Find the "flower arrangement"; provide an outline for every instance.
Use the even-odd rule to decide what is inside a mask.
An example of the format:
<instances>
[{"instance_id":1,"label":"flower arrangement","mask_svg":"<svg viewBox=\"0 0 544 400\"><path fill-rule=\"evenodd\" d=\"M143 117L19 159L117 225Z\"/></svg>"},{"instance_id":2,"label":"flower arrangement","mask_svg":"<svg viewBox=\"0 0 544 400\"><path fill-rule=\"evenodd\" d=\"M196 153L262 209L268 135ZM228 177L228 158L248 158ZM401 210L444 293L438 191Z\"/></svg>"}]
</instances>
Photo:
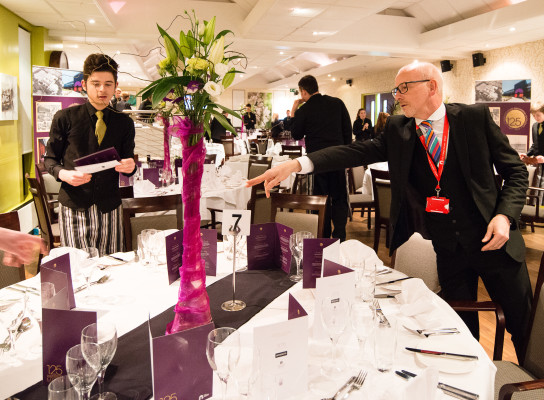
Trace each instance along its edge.
<instances>
[{"instance_id":1,"label":"flower arrangement","mask_svg":"<svg viewBox=\"0 0 544 400\"><path fill-rule=\"evenodd\" d=\"M225 128L234 133L234 129L218 109L240 118L239 114L217 103L217 98L233 81L236 73L241 72L230 66L235 60L246 59L242 54L226 50L231 44L225 44L225 37L232 31L224 30L215 35L215 16L209 21L199 21L194 13L190 14L186 10L182 17L189 21L190 29L186 32L180 31L179 42L158 25L166 51L166 57L157 65L161 78L153 82L140 92L144 98L151 96L154 109L158 110L164 124L164 169L170 169L169 135L180 137L182 146L182 167L183 181L182 196L184 207L183 249L178 300L174 309L175 315L174 320L167 325L166 333L170 334L211 322L211 316L208 297L205 286L205 266L201 256L202 242L200 234L200 210L201 184L206 150L203 139L205 130L211 136L209 121L213 115Z\"/></svg>"}]
</instances>

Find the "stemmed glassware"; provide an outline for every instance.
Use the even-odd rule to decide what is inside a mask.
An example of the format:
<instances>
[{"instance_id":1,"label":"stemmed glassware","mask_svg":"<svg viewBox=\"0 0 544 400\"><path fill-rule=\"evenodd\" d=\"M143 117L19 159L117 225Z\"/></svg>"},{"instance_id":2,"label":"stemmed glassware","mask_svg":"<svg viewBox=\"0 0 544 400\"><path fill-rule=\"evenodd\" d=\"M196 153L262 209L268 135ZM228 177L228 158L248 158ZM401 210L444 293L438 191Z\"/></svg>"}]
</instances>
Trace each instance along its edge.
<instances>
[{"instance_id":1,"label":"stemmed glassware","mask_svg":"<svg viewBox=\"0 0 544 400\"><path fill-rule=\"evenodd\" d=\"M370 336L374 328L375 312L374 308L369 306L369 304L362 302L353 302L350 307L350 320L351 326L357 338L359 346L360 354L359 360L363 360L364 348L367 340Z\"/></svg>"},{"instance_id":2,"label":"stemmed glassware","mask_svg":"<svg viewBox=\"0 0 544 400\"><path fill-rule=\"evenodd\" d=\"M206 350L206 354L210 365L215 372L222 383L222 400L226 399L228 381L238 363L240 356L240 334L233 328L223 327L212 330L208 335Z\"/></svg>"},{"instance_id":3,"label":"stemmed glassware","mask_svg":"<svg viewBox=\"0 0 544 400\"><path fill-rule=\"evenodd\" d=\"M102 321L99 323L94 323L83 328L81 335L81 342L83 346L84 357L86 354L86 348L84 345L89 343L93 343L98 345L100 356L100 368L98 376L99 393L91 398L91 400L116 400L117 398L115 394L111 392L103 392L105 372L116 351L117 345L117 331L114 324L106 321Z\"/></svg>"},{"instance_id":4,"label":"stemmed glassware","mask_svg":"<svg viewBox=\"0 0 544 400\"><path fill-rule=\"evenodd\" d=\"M296 265L296 274L290 275L289 278L292 281L297 282L302 279L302 273L300 267L301 262L303 255L303 240L306 239L313 238L313 233L306 231L301 231L294 233L290 236L289 243L292 254L295 259Z\"/></svg>"},{"instance_id":5,"label":"stemmed glassware","mask_svg":"<svg viewBox=\"0 0 544 400\"><path fill-rule=\"evenodd\" d=\"M80 270L82 275L85 280L85 290L86 296L83 298L87 301L94 300L90 290L90 284L92 276L98 264L99 253L97 249L93 247L86 247L81 250L84 250L86 254L86 258L80 261Z\"/></svg>"},{"instance_id":6,"label":"stemmed glassware","mask_svg":"<svg viewBox=\"0 0 544 400\"><path fill-rule=\"evenodd\" d=\"M66 355L66 370L70 381L77 390L80 400L89 400L91 390L97 378L98 372L101 366L101 359L99 347L96 343L83 343L75 346L69 349Z\"/></svg>"},{"instance_id":7,"label":"stemmed glassware","mask_svg":"<svg viewBox=\"0 0 544 400\"><path fill-rule=\"evenodd\" d=\"M332 343L332 360L322 365L322 372L328 376L332 376L337 375L342 372L345 366L343 362L338 355L337 344L340 337L346 328L349 317L349 302L344 298L337 295L331 297L327 297L322 300L321 307L321 318L324 327Z\"/></svg>"},{"instance_id":8,"label":"stemmed glassware","mask_svg":"<svg viewBox=\"0 0 544 400\"><path fill-rule=\"evenodd\" d=\"M78 400L78 394L67 376L60 376L49 383L48 388L48 400Z\"/></svg>"}]
</instances>

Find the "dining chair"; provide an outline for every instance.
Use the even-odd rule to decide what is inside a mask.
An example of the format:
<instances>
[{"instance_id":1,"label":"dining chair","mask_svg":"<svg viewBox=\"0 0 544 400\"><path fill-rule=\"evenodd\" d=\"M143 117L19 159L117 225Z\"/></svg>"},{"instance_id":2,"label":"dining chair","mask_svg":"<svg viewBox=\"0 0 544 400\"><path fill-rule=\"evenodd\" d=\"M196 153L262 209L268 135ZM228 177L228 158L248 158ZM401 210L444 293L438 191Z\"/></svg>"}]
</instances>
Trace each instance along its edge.
<instances>
[{"instance_id":1,"label":"dining chair","mask_svg":"<svg viewBox=\"0 0 544 400\"><path fill-rule=\"evenodd\" d=\"M544 223L544 207L540 202L540 198L544 192L544 188L539 187L539 178L536 167L529 165L527 167L529 175L529 186L526 193L526 203L523 208L520 217L520 224L527 224L531 226L531 232L535 233L535 226L543 227L535 224L540 224Z\"/></svg>"},{"instance_id":2,"label":"dining chair","mask_svg":"<svg viewBox=\"0 0 544 400\"><path fill-rule=\"evenodd\" d=\"M266 151L268 147L268 139L265 135L264 137L258 139L258 153L263 155L266 154Z\"/></svg>"},{"instance_id":3,"label":"dining chair","mask_svg":"<svg viewBox=\"0 0 544 400\"><path fill-rule=\"evenodd\" d=\"M389 171L376 170L371 168L372 185L375 205L375 224L374 249L377 253L380 239L381 228L384 227L386 231L386 247L389 248L390 235L390 216L391 194L391 188Z\"/></svg>"},{"instance_id":4,"label":"dining chair","mask_svg":"<svg viewBox=\"0 0 544 400\"><path fill-rule=\"evenodd\" d=\"M25 279L25 267L14 267L3 265L4 252L0 250L0 289L21 281ZM0 214L0 227L12 230L19 231L20 227L19 219L17 211L13 211Z\"/></svg>"},{"instance_id":5,"label":"dining chair","mask_svg":"<svg viewBox=\"0 0 544 400\"><path fill-rule=\"evenodd\" d=\"M425 239L418 233L414 233L408 241L395 250L393 254L392 261L393 268L409 276L422 279L428 288L435 293L440 293L441 289L438 279L437 268L436 255L431 241Z\"/></svg>"},{"instance_id":6,"label":"dining chair","mask_svg":"<svg viewBox=\"0 0 544 400\"><path fill-rule=\"evenodd\" d=\"M119 191L121 199L126 198L133 198L134 196L134 187L132 186L120 186L119 189Z\"/></svg>"},{"instance_id":7,"label":"dining chair","mask_svg":"<svg viewBox=\"0 0 544 400\"><path fill-rule=\"evenodd\" d=\"M221 139L221 143L223 146L225 154L225 159L228 160L228 158L238 155L240 155L240 153L235 153L234 148L234 136L221 136L220 141Z\"/></svg>"},{"instance_id":8,"label":"dining chair","mask_svg":"<svg viewBox=\"0 0 544 400\"><path fill-rule=\"evenodd\" d=\"M58 222L58 196L61 186L61 182L59 182L51 175L46 171L43 161L39 163L35 164L35 172L36 178L41 187L42 193L44 193L45 199L47 203L47 208L49 213L50 219L52 223Z\"/></svg>"},{"instance_id":9,"label":"dining chair","mask_svg":"<svg viewBox=\"0 0 544 400\"><path fill-rule=\"evenodd\" d=\"M372 194L367 194L357 193L357 189L362 187L364 178L365 168L361 166L359 167L349 168L347 171L348 177L349 201L351 210L350 221L352 221L352 215L355 213L356 209L361 209L361 217L364 217L365 209L367 212L367 225L368 229L371 229L371 213L375 208L375 203Z\"/></svg>"},{"instance_id":10,"label":"dining chair","mask_svg":"<svg viewBox=\"0 0 544 400\"><path fill-rule=\"evenodd\" d=\"M271 168L271 165L273 161L273 157L269 157L261 155L251 155L249 156L248 167L248 179L251 179L265 172L266 170ZM251 176L250 172L253 165L264 165L266 168L256 175L252 176Z\"/></svg>"},{"instance_id":11,"label":"dining chair","mask_svg":"<svg viewBox=\"0 0 544 400\"><path fill-rule=\"evenodd\" d=\"M206 154L205 157L204 164L211 164L215 165L216 163L217 158L217 154Z\"/></svg>"},{"instance_id":12,"label":"dining chair","mask_svg":"<svg viewBox=\"0 0 544 400\"><path fill-rule=\"evenodd\" d=\"M41 236L50 250L58 246L56 245L60 243L60 231L58 223L51 223L49 215L47 203L44 194L41 189L41 186L36 178L31 178L28 173L25 176L30 185L29 190L32 194L38 220L38 224L41 232Z\"/></svg>"},{"instance_id":13,"label":"dining chair","mask_svg":"<svg viewBox=\"0 0 544 400\"><path fill-rule=\"evenodd\" d=\"M281 223L292 228L294 232L303 231L311 231L315 238L323 237L324 222L326 215L328 195L304 195L284 193L271 193L271 208L270 221ZM314 211L318 214L295 212L289 212L284 210L295 210Z\"/></svg>"},{"instance_id":14,"label":"dining chair","mask_svg":"<svg viewBox=\"0 0 544 400\"><path fill-rule=\"evenodd\" d=\"M298 172L295 176L292 186L291 185L290 193L295 194L303 194L310 195L313 190L313 173L305 174L298 174Z\"/></svg>"},{"instance_id":15,"label":"dining chair","mask_svg":"<svg viewBox=\"0 0 544 400\"><path fill-rule=\"evenodd\" d=\"M126 251L131 251L137 248L137 235L144 229L156 229L160 230L173 229L183 229L183 208L182 197L178 194L164 196L135 198L126 198L122 199L123 216L123 228L125 245ZM158 214L156 213L175 210L175 214L164 213ZM142 213L153 213L153 215L136 215Z\"/></svg>"},{"instance_id":16,"label":"dining chair","mask_svg":"<svg viewBox=\"0 0 544 400\"><path fill-rule=\"evenodd\" d=\"M292 159L303 156L302 155L302 146L292 145L282 145L282 150L280 154L281 155L286 155L290 157Z\"/></svg>"},{"instance_id":17,"label":"dining chair","mask_svg":"<svg viewBox=\"0 0 544 400\"><path fill-rule=\"evenodd\" d=\"M249 147L249 154L255 155L259 154L259 145L258 147L259 140L257 139L248 139Z\"/></svg>"}]
</instances>

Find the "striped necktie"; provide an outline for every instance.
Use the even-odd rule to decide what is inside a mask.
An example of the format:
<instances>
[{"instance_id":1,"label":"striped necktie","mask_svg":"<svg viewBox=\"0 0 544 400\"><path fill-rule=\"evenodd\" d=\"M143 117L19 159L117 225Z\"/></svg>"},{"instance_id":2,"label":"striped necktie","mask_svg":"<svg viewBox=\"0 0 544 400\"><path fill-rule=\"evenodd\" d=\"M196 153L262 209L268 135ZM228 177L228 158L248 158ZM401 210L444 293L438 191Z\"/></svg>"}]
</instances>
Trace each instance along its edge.
<instances>
[{"instance_id":1,"label":"striped necktie","mask_svg":"<svg viewBox=\"0 0 544 400\"><path fill-rule=\"evenodd\" d=\"M97 138L99 145L100 145L105 135L106 129L106 125L103 119L103 112L101 111L96 111L95 115L97 116L97 120L95 130L95 134Z\"/></svg>"},{"instance_id":2,"label":"striped necktie","mask_svg":"<svg viewBox=\"0 0 544 400\"><path fill-rule=\"evenodd\" d=\"M439 161L441 151L441 147L435 134L430 121L426 120L420 123L420 126L423 126L425 129L425 135L427 150L429 154L437 166Z\"/></svg>"}]
</instances>

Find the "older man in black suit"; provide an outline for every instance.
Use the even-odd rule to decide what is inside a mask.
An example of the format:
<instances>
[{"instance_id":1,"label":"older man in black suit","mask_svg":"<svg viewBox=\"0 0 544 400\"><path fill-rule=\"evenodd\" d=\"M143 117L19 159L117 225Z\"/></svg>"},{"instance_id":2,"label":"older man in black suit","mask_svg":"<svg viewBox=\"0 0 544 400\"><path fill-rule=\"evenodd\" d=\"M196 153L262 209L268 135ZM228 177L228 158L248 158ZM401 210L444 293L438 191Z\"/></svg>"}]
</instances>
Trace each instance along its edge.
<instances>
[{"instance_id":1,"label":"older man in black suit","mask_svg":"<svg viewBox=\"0 0 544 400\"><path fill-rule=\"evenodd\" d=\"M329 148L283 164L248 182L253 185L264 180L267 191L293 172L324 171L384 161L389 163L392 193L391 216L391 252L405 242L415 231L431 239L436 252L439 279L445 300L477 300L478 276L482 279L492 299L502 306L506 315L506 324L519 356L530 314L532 293L525 261L525 247L517 222L522 209L528 184L526 168L492 119L485 105L442 104L442 79L439 70L430 63L415 63L403 67L398 72L392 92L404 112L404 116L392 116L388 119L384 133L374 140ZM475 337L479 336L477 316L462 315ZM493 166L505 181L501 189L496 186Z\"/></svg>"}]
</instances>

